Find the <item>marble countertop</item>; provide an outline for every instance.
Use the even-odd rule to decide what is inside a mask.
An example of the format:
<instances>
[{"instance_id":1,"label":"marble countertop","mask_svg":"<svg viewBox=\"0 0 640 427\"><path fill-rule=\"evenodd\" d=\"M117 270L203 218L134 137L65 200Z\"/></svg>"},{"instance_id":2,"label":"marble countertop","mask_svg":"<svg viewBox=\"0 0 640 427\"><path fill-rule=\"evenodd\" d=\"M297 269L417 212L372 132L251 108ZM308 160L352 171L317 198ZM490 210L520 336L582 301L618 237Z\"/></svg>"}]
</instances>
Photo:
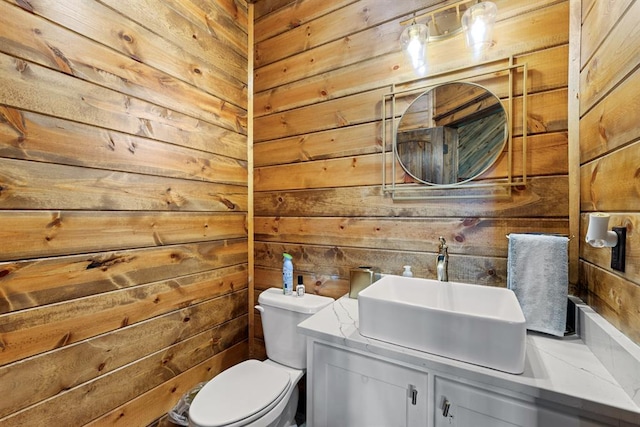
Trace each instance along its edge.
<instances>
[{"instance_id":1,"label":"marble countertop","mask_svg":"<svg viewBox=\"0 0 640 427\"><path fill-rule=\"evenodd\" d=\"M379 341L362 336L358 329L358 301L344 296L310 318L300 323L298 327L301 333L320 340L391 359L451 376L456 376L530 396L634 423L640 424L640 409L580 337L574 336L561 339L531 332L527 336L527 348L524 374L517 375L510 374Z\"/></svg>"}]
</instances>

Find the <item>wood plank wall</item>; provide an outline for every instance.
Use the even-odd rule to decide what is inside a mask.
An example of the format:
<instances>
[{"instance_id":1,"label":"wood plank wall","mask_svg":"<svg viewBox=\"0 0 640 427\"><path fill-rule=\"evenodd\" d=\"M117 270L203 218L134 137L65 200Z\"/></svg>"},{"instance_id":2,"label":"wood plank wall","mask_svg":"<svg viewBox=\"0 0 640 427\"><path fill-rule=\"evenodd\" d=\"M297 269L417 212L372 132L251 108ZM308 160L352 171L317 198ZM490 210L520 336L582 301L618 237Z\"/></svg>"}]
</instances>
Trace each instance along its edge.
<instances>
[{"instance_id":1,"label":"wood plank wall","mask_svg":"<svg viewBox=\"0 0 640 427\"><path fill-rule=\"evenodd\" d=\"M321 0L260 0L255 8L255 134L254 143L255 179L255 292L281 284L281 253L292 253L296 275L302 275L308 291L337 298L348 291L349 269L360 265L374 265L389 273L401 274L403 264L411 264L416 277L434 277L438 236L443 235L450 244L449 278L453 280L468 281L484 285L506 286L507 235L511 232L540 231L568 234L567 90L569 2L554 0L497 0L498 20L494 35L495 44L481 60L496 60L514 56L516 63L527 62L530 71L527 168L531 179L528 186L516 188L511 199L451 200L395 202L381 191L381 98L392 83L403 83L416 78L399 49L400 21L423 9L443 4L439 1ZM429 72L436 73L471 67L474 63L461 35L429 46ZM521 154L521 129L516 129L516 157ZM505 175L504 166L495 166L487 176ZM258 325L255 354L260 354L260 329ZM522 88L518 87L516 102L521 102ZM493 88L504 98L504 87ZM479 81L490 87L491 81Z\"/></svg>"},{"instance_id":2,"label":"wood plank wall","mask_svg":"<svg viewBox=\"0 0 640 427\"><path fill-rule=\"evenodd\" d=\"M243 0L84 0L80 1L0 0L0 395L0 425L28 425L147 425L167 412L187 389L248 357L247 133L247 3Z\"/></svg>"},{"instance_id":3,"label":"wood plank wall","mask_svg":"<svg viewBox=\"0 0 640 427\"><path fill-rule=\"evenodd\" d=\"M590 305L635 342L640 344L640 249L640 235L637 230L640 224L640 124L637 111L640 104L640 71L638 59L640 55L640 32L638 26L640 3L632 0L582 0L582 18L580 72L580 163L581 243L586 233L589 213L597 211L610 213L610 226L625 226L627 230L626 272L622 273L610 268L611 251L607 249L595 249L584 243L580 248L580 272L581 294Z\"/></svg>"}]
</instances>

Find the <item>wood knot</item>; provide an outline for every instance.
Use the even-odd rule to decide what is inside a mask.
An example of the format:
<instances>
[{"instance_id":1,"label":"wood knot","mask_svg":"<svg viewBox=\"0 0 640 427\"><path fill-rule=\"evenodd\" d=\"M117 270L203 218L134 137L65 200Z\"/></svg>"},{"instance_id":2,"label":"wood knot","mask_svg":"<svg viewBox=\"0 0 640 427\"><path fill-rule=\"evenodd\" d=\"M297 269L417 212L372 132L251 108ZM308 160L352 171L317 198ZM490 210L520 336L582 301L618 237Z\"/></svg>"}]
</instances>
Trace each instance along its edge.
<instances>
[{"instance_id":1,"label":"wood knot","mask_svg":"<svg viewBox=\"0 0 640 427\"><path fill-rule=\"evenodd\" d=\"M222 203L230 210L234 210L236 209L236 205L231 201L223 197L220 197L219 200Z\"/></svg>"},{"instance_id":2,"label":"wood knot","mask_svg":"<svg viewBox=\"0 0 640 427\"><path fill-rule=\"evenodd\" d=\"M18 59L15 62L16 66L16 70L21 73L25 72L28 68L28 63L25 61Z\"/></svg>"},{"instance_id":3,"label":"wood knot","mask_svg":"<svg viewBox=\"0 0 640 427\"><path fill-rule=\"evenodd\" d=\"M120 38L127 42L127 43L131 43L134 41L133 37L125 33L121 32L119 34Z\"/></svg>"},{"instance_id":4,"label":"wood knot","mask_svg":"<svg viewBox=\"0 0 640 427\"><path fill-rule=\"evenodd\" d=\"M480 221L478 218L464 218L462 224L463 226L468 227L477 225Z\"/></svg>"},{"instance_id":5,"label":"wood knot","mask_svg":"<svg viewBox=\"0 0 640 427\"><path fill-rule=\"evenodd\" d=\"M46 228L58 228L62 226L62 218L60 217L55 217L51 222L47 224Z\"/></svg>"},{"instance_id":6,"label":"wood knot","mask_svg":"<svg viewBox=\"0 0 640 427\"><path fill-rule=\"evenodd\" d=\"M35 10L32 4L27 0L16 0L16 4L23 9L31 13L35 13Z\"/></svg>"},{"instance_id":7,"label":"wood knot","mask_svg":"<svg viewBox=\"0 0 640 427\"><path fill-rule=\"evenodd\" d=\"M70 341L72 335L71 332L68 332L56 343L55 348L59 348L64 346L68 344Z\"/></svg>"}]
</instances>

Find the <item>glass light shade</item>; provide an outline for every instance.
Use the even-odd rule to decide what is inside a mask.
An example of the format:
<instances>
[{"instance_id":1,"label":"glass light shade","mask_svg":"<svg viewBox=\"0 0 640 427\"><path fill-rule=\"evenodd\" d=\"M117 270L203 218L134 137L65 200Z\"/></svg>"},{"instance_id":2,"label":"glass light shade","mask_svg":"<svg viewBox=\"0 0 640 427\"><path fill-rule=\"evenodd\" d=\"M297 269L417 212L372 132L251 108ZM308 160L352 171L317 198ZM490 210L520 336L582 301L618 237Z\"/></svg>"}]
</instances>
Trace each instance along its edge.
<instances>
[{"instance_id":1,"label":"glass light shade","mask_svg":"<svg viewBox=\"0 0 640 427\"><path fill-rule=\"evenodd\" d=\"M491 46L492 42L492 35L497 13L497 8L494 2L485 1L474 5L464 12L461 22L466 37L467 45L475 51L481 51Z\"/></svg>"},{"instance_id":2,"label":"glass light shade","mask_svg":"<svg viewBox=\"0 0 640 427\"><path fill-rule=\"evenodd\" d=\"M400 39L402 47L411 62L414 69L423 75L426 70L427 62L426 58L428 34L428 28L426 25L413 23L413 24L404 29L401 35Z\"/></svg>"}]
</instances>

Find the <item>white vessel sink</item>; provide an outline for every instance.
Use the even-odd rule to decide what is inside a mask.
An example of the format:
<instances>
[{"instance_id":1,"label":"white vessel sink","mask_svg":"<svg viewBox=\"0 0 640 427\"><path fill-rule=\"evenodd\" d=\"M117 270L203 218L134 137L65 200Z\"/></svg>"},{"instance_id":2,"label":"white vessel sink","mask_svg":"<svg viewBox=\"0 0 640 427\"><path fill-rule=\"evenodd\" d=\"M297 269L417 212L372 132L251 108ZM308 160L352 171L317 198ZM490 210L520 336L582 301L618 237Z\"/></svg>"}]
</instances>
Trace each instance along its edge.
<instances>
[{"instance_id":1,"label":"white vessel sink","mask_svg":"<svg viewBox=\"0 0 640 427\"><path fill-rule=\"evenodd\" d=\"M515 294L507 289L453 282L440 282L435 280L386 275L359 293L358 297L359 315L359 331L363 336L406 347L510 373L519 374L523 372L526 346L526 332L525 319Z\"/></svg>"}]
</instances>

